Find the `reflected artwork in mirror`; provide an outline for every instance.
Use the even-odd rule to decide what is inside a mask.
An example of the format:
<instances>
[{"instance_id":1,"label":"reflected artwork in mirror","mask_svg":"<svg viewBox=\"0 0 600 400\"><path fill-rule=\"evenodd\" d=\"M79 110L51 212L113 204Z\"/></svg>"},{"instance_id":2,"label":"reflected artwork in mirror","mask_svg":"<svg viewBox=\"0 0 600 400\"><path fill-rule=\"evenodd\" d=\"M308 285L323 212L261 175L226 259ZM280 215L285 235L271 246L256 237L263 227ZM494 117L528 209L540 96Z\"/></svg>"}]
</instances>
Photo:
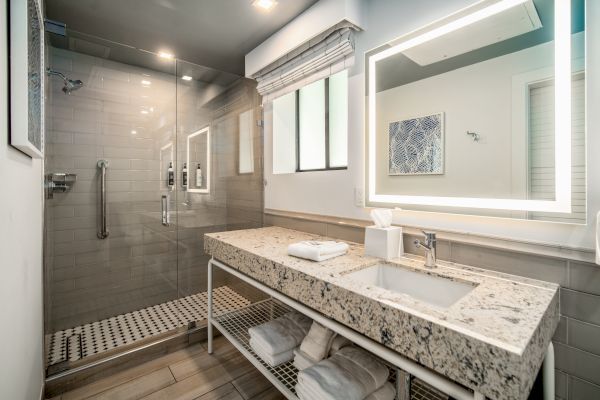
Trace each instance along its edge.
<instances>
[{"instance_id":1,"label":"reflected artwork in mirror","mask_svg":"<svg viewBox=\"0 0 600 400\"><path fill-rule=\"evenodd\" d=\"M367 128L366 181L368 206L396 206L418 210L544 220L573 223L586 223L585 112L585 23L584 0L484 0L366 53Z\"/></svg>"}]
</instances>

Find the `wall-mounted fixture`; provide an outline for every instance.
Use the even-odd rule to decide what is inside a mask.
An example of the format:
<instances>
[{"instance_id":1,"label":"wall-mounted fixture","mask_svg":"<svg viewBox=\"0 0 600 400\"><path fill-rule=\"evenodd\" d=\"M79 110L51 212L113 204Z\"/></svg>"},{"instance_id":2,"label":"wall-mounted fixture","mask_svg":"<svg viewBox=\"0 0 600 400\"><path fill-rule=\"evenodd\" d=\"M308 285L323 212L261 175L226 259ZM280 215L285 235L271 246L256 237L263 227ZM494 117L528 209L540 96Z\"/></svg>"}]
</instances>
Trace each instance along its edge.
<instances>
[{"instance_id":1,"label":"wall-mounted fixture","mask_svg":"<svg viewBox=\"0 0 600 400\"><path fill-rule=\"evenodd\" d=\"M472 137L473 141L477 142L478 141L480 140L480 135L478 133L471 131L466 131L466 134Z\"/></svg>"},{"instance_id":2,"label":"wall-mounted fixture","mask_svg":"<svg viewBox=\"0 0 600 400\"><path fill-rule=\"evenodd\" d=\"M252 3L253 6L263 10L265 11L269 11L277 5L277 1L275 0L254 0Z\"/></svg>"},{"instance_id":3,"label":"wall-mounted fixture","mask_svg":"<svg viewBox=\"0 0 600 400\"><path fill-rule=\"evenodd\" d=\"M55 192L60 193L64 193L70 190L76 180L77 175L68 173L51 173L46 175L46 191L48 199L53 199L53 195Z\"/></svg>"}]
</instances>

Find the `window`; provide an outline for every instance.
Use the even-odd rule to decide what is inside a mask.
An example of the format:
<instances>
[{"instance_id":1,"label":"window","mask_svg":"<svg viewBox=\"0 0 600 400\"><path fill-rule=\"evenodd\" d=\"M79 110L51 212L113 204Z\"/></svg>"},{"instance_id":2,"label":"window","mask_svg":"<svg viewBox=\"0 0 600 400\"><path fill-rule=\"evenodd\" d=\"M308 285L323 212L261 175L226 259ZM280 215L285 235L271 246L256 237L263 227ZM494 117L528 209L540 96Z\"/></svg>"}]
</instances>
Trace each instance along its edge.
<instances>
[{"instance_id":1,"label":"window","mask_svg":"<svg viewBox=\"0 0 600 400\"><path fill-rule=\"evenodd\" d=\"M347 122L348 116L347 71L342 71L327 78L314 82L295 91L273 100L273 174L322 170L343 169L347 168Z\"/></svg>"}]
</instances>

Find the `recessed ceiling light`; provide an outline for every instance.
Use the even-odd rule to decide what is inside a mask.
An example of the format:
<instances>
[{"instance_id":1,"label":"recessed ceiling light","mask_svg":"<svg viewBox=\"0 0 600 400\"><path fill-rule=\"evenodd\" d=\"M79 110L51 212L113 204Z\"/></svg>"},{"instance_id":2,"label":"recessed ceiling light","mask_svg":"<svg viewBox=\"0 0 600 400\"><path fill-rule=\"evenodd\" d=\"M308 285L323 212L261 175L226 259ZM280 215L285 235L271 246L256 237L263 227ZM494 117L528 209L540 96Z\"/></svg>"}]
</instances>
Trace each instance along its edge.
<instances>
[{"instance_id":1,"label":"recessed ceiling light","mask_svg":"<svg viewBox=\"0 0 600 400\"><path fill-rule=\"evenodd\" d=\"M141 114L147 114L150 112L147 110L141 110L141 112L140 110Z\"/></svg>"},{"instance_id":2,"label":"recessed ceiling light","mask_svg":"<svg viewBox=\"0 0 600 400\"><path fill-rule=\"evenodd\" d=\"M183 78L182 79L186 81L191 81L193 78L191 76L185 75L181 77Z\"/></svg>"},{"instance_id":3,"label":"recessed ceiling light","mask_svg":"<svg viewBox=\"0 0 600 400\"><path fill-rule=\"evenodd\" d=\"M148 80L143 80L142 79L141 84L147 86L151 85L152 82Z\"/></svg>"},{"instance_id":4,"label":"recessed ceiling light","mask_svg":"<svg viewBox=\"0 0 600 400\"><path fill-rule=\"evenodd\" d=\"M131 134L135 135L136 133L137 135L137 131L135 130L131 130Z\"/></svg>"},{"instance_id":5,"label":"recessed ceiling light","mask_svg":"<svg viewBox=\"0 0 600 400\"><path fill-rule=\"evenodd\" d=\"M169 59L173 59L174 57L174 55L170 53L162 51L161 50L158 54L158 55L160 58Z\"/></svg>"},{"instance_id":6,"label":"recessed ceiling light","mask_svg":"<svg viewBox=\"0 0 600 400\"><path fill-rule=\"evenodd\" d=\"M263 10L268 11L270 10L277 5L277 1L275 0L253 0L252 5Z\"/></svg>"}]
</instances>

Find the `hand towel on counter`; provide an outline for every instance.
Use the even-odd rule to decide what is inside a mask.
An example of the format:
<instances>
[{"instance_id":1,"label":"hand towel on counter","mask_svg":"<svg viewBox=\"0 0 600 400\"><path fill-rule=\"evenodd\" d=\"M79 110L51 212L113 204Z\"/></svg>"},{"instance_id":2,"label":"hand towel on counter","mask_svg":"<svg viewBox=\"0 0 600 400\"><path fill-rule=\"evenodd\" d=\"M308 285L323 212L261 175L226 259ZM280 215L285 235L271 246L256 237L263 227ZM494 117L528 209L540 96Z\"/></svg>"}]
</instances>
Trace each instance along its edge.
<instances>
[{"instance_id":1,"label":"hand towel on counter","mask_svg":"<svg viewBox=\"0 0 600 400\"><path fill-rule=\"evenodd\" d=\"M356 347L344 347L330 358L323 360L311 367L299 372L296 388L297 393L303 393L305 399L340 400L363 400L383 386L389 377L389 369L367 352ZM311 395L306 398L306 394Z\"/></svg>"},{"instance_id":2,"label":"hand towel on counter","mask_svg":"<svg viewBox=\"0 0 600 400\"><path fill-rule=\"evenodd\" d=\"M288 254L297 257L312 260L317 262L327 260L344 254L348 251L349 247L347 243L331 241L302 241L304 242L295 243L288 246Z\"/></svg>"},{"instance_id":3,"label":"hand towel on counter","mask_svg":"<svg viewBox=\"0 0 600 400\"><path fill-rule=\"evenodd\" d=\"M317 362L327 357L334 337L335 333L331 330L314 321L313 322L310 329L300 346L300 350L309 358Z\"/></svg>"},{"instance_id":4,"label":"hand towel on counter","mask_svg":"<svg viewBox=\"0 0 600 400\"><path fill-rule=\"evenodd\" d=\"M289 361L293 358L293 349L299 345L306 335L311 326L312 320L300 313L294 311L284 315L279 318L249 329L248 332L250 336L250 344L258 355L264 355L265 361L270 363L270 365L275 366L281 363ZM268 361L274 362L273 364Z\"/></svg>"}]
</instances>

